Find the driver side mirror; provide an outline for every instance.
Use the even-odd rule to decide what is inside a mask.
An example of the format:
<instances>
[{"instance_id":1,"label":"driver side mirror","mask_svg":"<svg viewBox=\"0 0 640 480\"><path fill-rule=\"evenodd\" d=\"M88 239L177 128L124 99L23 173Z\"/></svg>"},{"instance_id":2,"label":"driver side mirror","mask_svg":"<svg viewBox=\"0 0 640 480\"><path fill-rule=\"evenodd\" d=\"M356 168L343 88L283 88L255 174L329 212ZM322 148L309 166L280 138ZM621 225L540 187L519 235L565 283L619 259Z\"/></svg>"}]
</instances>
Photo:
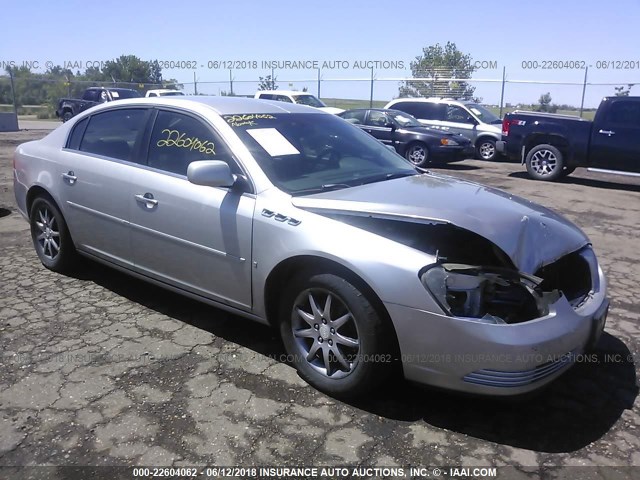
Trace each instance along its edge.
<instances>
[{"instance_id":1,"label":"driver side mirror","mask_svg":"<svg viewBox=\"0 0 640 480\"><path fill-rule=\"evenodd\" d=\"M232 174L228 164L222 161L203 160L191 162L188 166L187 173L187 177L190 182L194 184L215 187L229 187L233 186L236 180L235 176Z\"/></svg>"},{"instance_id":2,"label":"driver side mirror","mask_svg":"<svg viewBox=\"0 0 640 480\"><path fill-rule=\"evenodd\" d=\"M475 118L470 115L469 115L466 120L466 122L471 124L473 125L477 125L478 123Z\"/></svg>"},{"instance_id":3,"label":"driver side mirror","mask_svg":"<svg viewBox=\"0 0 640 480\"><path fill-rule=\"evenodd\" d=\"M386 128L390 128L393 131L395 131L397 127L396 127L395 123L391 122L387 122L385 125Z\"/></svg>"}]
</instances>

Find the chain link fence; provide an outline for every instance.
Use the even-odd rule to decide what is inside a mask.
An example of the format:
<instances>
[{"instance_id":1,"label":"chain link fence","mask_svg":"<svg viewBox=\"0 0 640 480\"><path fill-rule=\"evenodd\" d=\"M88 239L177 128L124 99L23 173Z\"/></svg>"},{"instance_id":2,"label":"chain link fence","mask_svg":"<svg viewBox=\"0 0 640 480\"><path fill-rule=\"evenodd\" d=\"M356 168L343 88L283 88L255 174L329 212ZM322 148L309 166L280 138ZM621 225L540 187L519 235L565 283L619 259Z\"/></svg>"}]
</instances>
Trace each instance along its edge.
<instances>
[{"instance_id":1,"label":"chain link fence","mask_svg":"<svg viewBox=\"0 0 640 480\"><path fill-rule=\"evenodd\" d=\"M178 85L186 94L252 96L271 78L276 89L306 91L319 97L328 105L346 109L361 107L382 107L387 102L399 96L473 98L494 109L501 116L512 109L539 107L542 96L548 93L552 103L542 109L584 116L590 118L601 97L616 94L615 87L624 86L628 89L640 82L640 78L625 78L623 82L597 81L605 77L600 70L592 78L588 68L569 72L545 71L528 71L529 78L514 78L504 67L502 71L494 70L487 72L455 71L438 69L416 72L414 77L400 77L384 76L385 71L360 71L355 75L347 77L336 76L336 71L301 71L287 70L262 72L229 70L223 78L200 80L195 72L191 82L182 82ZM86 80L45 78L42 74L35 77L16 77L11 79L9 75L0 75L0 112L17 110L17 114L35 114L45 118L52 115L59 98L66 97L79 98L88 86L132 88L143 92L155 88L166 88L167 84L155 84L117 81L107 82Z\"/></svg>"}]
</instances>

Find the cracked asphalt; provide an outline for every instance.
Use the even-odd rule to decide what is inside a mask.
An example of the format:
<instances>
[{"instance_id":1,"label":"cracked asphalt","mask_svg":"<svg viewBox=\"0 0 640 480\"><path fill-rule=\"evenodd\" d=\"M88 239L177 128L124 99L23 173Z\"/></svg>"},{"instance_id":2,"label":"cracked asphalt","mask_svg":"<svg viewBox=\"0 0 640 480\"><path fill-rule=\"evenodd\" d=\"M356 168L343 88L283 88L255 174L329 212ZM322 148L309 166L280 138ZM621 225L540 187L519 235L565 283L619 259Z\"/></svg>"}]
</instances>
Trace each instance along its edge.
<instances>
[{"instance_id":1,"label":"cracked asphalt","mask_svg":"<svg viewBox=\"0 0 640 480\"><path fill-rule=\"evenodd\" d=\"M509 478L542 477L553 466L640 466L640 425L637 368L640 340L640 254L637 228L640 223L640 181L579 171L562 182L551 184L528 180L520 164L468 161L435 170L478 181L541 203L566 215L589 234L609 282L611 306L606 329L591 360L581 362L540 394L514 400L470 397L415 386L399 380L373 395L353 403L335 400L308 387L283 360L284 352L276 331L163 290L86 260L73 278L46 271L33 252L27 224L15 209L12 185L12 155L17 144L46 135L46 130L0 133L0 403L0 466L48 465L69 466L81 465L232 466L272 465L429 466L516 466Z\"/></svg>"}]
</instances>

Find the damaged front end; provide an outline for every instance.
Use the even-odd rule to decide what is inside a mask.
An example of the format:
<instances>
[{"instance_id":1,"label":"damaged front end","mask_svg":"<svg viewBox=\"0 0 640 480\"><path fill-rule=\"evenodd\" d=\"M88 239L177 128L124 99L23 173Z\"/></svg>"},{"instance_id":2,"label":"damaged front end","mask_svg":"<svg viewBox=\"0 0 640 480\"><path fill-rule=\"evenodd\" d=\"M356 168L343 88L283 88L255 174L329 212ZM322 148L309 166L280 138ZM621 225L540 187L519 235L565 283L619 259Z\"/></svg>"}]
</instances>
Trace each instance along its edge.
<instances>
[{"instance_id":1,"label":"damaged front end","mask_svg":"<svg viewBox=\"0 0 640 480\"><path fill-rule=\"evenodd\" d=\"M563 296L574 309L580 307L598 288L597 263L591 247L587 246L539 269L536 275L529 275L509 268L491 267L451 263L438 263L425 268L419 274L422 283L448 315L493 324L512 324L524 322L548 315L551 307Z\"/></svg>"},{"instance_id":2,"label":"damaged front end","mask_svg":"<svg viewBox=\"0 0 640 480\"><path fill-rule=\"evenodd\" d=\"M554 303L562 296L557 289L543 291L540 286L545 282L541 278L504 269L458 264L445 263L433 265L420 274L420 279L444 311L450 315L492 324L508 324L526 321L548 314L550 304Z\"/></svg>"},{"instance_id":3,"label":"damaged front end","mask_svg":"<svg viewBox=\"0 0 640 480\"><path fill-rule=\"evenodd\" d=\"M421 269L418 274L422 284L432 296L446 315L483 323L496 325L521 323L547 316L554 305L563 297L573 309L578 308L599 289L598 263L592 249L588 244L553 261L545 263L532 274L520 271L509 256L491 241L471 231L451 224L425 219L400 219L369 215L340 214L333 212L327 216L390 239L433 256L436 262Z\"/></svg>"}]
</instances>

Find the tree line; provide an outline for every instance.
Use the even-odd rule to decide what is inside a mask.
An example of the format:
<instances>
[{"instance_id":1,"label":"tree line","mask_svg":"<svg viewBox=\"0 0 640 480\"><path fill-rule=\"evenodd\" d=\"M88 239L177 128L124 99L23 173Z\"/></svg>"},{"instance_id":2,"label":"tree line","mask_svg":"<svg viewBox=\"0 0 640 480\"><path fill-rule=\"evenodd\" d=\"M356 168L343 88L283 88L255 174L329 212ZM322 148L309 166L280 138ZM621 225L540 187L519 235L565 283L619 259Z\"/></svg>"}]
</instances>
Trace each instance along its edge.
<instances>
[{"instance_id":1,"label":"tree line","mask_svg":"<svg viewBox=\"0 0 640 480\"><path fill-rule=\"evenodd\" d=\"M26 66L5 69L7 74L13 76L14 92L17 105L48 105L55 108L59 99L63 97L80 97L87 87L104 85L133 88L143 93L152 88L179 88L183 87L174 79L163 79L162 69L157 61L145 61L134 55L123 55L113 60L106 61L101 68L93 67L87 68L83 72L70 70L58 65L50 68L44 73L33 72ZM0 82L0 104L12 104L13 100L10 81Z\"/></svg>"}]
</instances>

